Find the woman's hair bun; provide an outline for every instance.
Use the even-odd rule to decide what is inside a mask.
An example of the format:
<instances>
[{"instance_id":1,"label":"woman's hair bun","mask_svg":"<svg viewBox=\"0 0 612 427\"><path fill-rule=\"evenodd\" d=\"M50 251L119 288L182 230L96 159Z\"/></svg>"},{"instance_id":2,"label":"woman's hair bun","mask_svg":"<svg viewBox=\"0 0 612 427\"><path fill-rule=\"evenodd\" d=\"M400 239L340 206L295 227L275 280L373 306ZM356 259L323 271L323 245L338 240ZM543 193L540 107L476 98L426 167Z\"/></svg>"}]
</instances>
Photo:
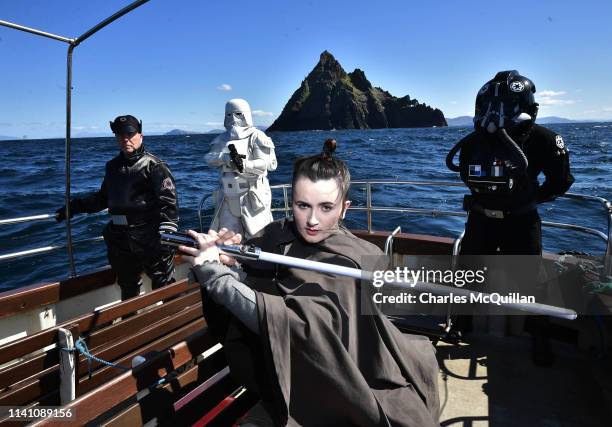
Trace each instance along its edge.
<instances>
[{"instance_id":1,"label":"woman's hair bun","mask_svg":"<svg viewBox=\"0 0 612 427\"><path fill-rule=\"evenodd\" d=\"M326 140L324 144L322 153L322 157L325 158L331 159L332 157L333 152L336 150L337 144L336 140L332 138Z\"/></svg>"},{"instance_id":2,"label":"woman's hair bun","mask_svg":"<svg viewBox=\"0 0 612 427\"><path fill-rule=\"evenodd\" d=\"M293 186L302 177L306 178L313 182L332 179L337 180L344 201L346 201L350 185L350 173L345 163L341 160L332 156L337 147L337 143L335 139L331 138L326 140L323 146L322 152L308 157L304 157L297 160L294 165L293 176Z\"/></svg>"}]
</instances>

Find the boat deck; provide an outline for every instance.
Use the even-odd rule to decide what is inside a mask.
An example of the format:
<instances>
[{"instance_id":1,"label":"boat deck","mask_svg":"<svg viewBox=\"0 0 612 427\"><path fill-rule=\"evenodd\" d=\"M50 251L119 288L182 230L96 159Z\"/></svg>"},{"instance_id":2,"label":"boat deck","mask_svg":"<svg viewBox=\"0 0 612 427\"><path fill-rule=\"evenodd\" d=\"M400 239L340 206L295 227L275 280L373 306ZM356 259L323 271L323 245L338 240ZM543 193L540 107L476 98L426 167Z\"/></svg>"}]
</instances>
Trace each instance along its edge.
<instances>
[{"instance_id":1,"label":"boat deck","mask_svg":"<svg viewBox=\"0 0 612 427\"><path fill-rule=\"evenodd\" d=\"M440 421L442 426L598 426L609 425L612 393L610 389L612 372L609 368L611 360L595 360L580 354L573 346L554 341L553 350L556 356L553 366L544 368L535 366L530 359L530 341L524 337L498 337L481 334L469 336L460 344L437 343L437 355L440 367L440 402L442 410Z\"/></svg>"}]
</instances>

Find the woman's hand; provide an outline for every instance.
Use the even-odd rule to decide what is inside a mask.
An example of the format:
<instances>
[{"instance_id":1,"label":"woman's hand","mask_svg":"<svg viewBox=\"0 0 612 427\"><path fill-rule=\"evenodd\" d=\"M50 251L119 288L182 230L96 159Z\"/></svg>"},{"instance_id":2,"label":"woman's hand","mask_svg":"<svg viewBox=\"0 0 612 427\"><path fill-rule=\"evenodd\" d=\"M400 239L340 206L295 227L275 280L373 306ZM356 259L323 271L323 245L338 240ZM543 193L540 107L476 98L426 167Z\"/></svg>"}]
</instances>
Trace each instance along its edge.
<instances>
[{"instance_id":1,"label":"woman's hand","mask_svg":"<svg viewBox=\"0 0 612 427\"><path fill-rule=\"evenodd\" d=\"M234 232L223 227L217 234L217 240L218 244L231 245L239 245L242 240L242 235ZM237 263L236 259L229 255L224 254L220 254L219 258L222 263L229 266L234 265Z\"/></svg>"},{"instance_id":2,"label":"woman's hand","mask_svg":"<svg viewBox=\"0 0 612 427\"><path fill-rule=\"evenodd\" d=\"M232 245L241 243L242 236L224 228L218 232L211 230L206 234L198 233L190 229L188 233L198 244L199 248L192 248L185 246L179 246L179 250L185 254L184 258L193 265L200 265L205 262L221 262L227 265L234 265L237 261L232 257L224 254L220 254L217 245L220 244Z\"/></svg>"}]
</instances>

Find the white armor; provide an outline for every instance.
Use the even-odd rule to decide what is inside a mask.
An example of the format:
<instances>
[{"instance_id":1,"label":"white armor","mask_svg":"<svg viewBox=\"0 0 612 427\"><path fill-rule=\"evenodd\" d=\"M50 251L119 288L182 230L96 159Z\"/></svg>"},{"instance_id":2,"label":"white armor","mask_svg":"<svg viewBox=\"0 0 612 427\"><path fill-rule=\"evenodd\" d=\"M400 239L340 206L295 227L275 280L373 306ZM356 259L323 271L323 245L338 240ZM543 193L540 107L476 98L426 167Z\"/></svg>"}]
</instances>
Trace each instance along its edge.
<instances>
[{"instance_id":1,"label":"white armor","mask_svg":"<svg viewBox=\"0 0 612 427\"><path fill-rule=\"evenodd\" d=\"M272 221L271 206L271 193L266 172L276 170L277 164L273 142L265 133L255 128L253 124L250 108L247 102L241 99L234 99L227 102L225 109L226 114L224 122L226 131L213 140L211 149L206 158L208 165L220 168L220 189L215 193L216 212L210 228L216 230L225 227L233 231L242 233L248 239ZM238 154L243 156L244 171L239 173L238 167L231 161L229 145L234 145Z\"/></svg>"}]
</instances>

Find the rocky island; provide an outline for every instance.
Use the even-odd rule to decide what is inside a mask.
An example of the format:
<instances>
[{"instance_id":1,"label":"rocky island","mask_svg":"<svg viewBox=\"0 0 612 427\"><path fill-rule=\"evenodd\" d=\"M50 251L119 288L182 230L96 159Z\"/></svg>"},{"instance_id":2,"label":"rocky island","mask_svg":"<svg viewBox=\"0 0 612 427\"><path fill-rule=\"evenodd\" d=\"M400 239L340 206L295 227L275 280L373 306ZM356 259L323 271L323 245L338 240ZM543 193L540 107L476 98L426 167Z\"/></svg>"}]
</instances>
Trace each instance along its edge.
<instances>
[{"instance_id":1,"label":"rocky island","mask_svg":"<svg viewBox=\"0 0 612 427\"><path fill-rule=\"evenodd\" d=\"M324 50L318 63L289 99L281 114L267 130L272 131L320 130L343 129L368 129L446 126L446 120L441 110L430 107L407 96L399 98L378 87L373 87L362 70L356 69L350 73L346 72L332 54Z\"/></svg>"}]
</instances>

